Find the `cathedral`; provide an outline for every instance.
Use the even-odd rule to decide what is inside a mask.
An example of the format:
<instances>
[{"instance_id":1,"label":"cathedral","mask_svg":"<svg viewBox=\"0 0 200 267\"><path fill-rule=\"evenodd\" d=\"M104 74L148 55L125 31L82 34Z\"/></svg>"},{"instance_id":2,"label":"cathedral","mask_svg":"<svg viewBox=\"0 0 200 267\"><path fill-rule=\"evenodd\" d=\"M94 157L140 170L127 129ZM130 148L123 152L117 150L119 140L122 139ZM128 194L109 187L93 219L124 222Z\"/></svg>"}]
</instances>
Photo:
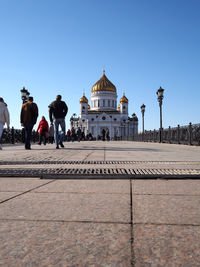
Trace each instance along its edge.
<instances>
[{"instance_id":1,"label":"cathedral","mask_svg":"<svg viewBox=\"0 0 200 267\"><path fill-rule=\"evenodd\" d=\"M94 138L98 139L102 138L102 133L104 132L108 133L110 138L116 140L128 136L132 136L138 133L138 119L134 112L131 118L128 115L128 100L124 93L120 99L118 107L117 104L117 91L115 86L106 76L103 70L103 75L93 86L91 92L91 105L88 104L88 100L84 93L80 100L80 116L76 118L75 114L70 118L70 122L71 128L74 127L76 131L79 127L86 135L91 133Z\"/></svg>"}]
</instances>

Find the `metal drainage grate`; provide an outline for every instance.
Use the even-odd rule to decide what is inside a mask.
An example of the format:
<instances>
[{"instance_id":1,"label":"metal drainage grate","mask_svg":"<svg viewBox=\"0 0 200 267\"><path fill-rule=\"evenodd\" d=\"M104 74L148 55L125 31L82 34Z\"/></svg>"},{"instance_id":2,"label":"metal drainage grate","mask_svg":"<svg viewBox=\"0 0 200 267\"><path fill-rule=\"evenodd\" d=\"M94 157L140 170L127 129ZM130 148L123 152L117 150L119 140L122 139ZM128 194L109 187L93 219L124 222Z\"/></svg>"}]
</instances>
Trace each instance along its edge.
<instances>
[{"instance_id":1,"label":"metal drainage grate","mask_svg":"<svg viewBox=\"0 0 200 267\"><path fill-rule=\"evenodd\" d=\"M39 160L35 161L2 161L1 160L0 165L33 165L31 164L38 165L46 165L50 164L54 165L57 164L61 164L66 165L64 164L71 165L90 165L88 164L95 165L111 165L130 164L168 164L173 165L177 164L192 165L200 165L200 161L188 161L190 162L184 161L52 161L42 160L38 161Z\"/></svg>"},{"instance_id":2,"label":"metal drainage grate","mask_svg":"<svg viewBox=\"0 0 200 267\"><path fill-rule=\"evenodd\" d=\"M87 169L78 169L74 168L70 169L64 168L51 168L49 169L4 169L0 170L0 177L26 177L24 176L31 177L41 177L46 178L50 177L54 178L85 177L93 178L100 177L106 178L108 177L117 178L121 177L128 178L145 178L168 177L196 177L200 178L200 170L192 169L135 169L115 168L117 169L109 168L101 168L93 169L95 168Z\"/></svg>"}]
</instances>

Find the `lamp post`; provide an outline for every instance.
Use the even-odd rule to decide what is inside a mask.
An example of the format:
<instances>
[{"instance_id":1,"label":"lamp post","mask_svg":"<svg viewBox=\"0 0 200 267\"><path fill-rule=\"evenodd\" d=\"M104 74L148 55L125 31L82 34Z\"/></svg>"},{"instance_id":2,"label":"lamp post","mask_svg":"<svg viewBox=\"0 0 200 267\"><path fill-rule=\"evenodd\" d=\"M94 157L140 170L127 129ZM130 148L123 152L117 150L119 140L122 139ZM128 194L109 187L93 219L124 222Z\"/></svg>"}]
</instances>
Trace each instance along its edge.
<instances>
[{"instance_id":1,"label":"lamp post","mask_svg":"<svg viewBox=\"0 0 200 267\"><path fill-rule=\"evenodd\" d=\"M144 141L144 119L145 107L147 107L143 104L141 107L142 119L142 141Z\"/></svg>"},{"instance_id":2,"label":"lamp post","mask_svg":"<svg viewBox=\"0 0 200 267\"><path fill-rule=\"evenodd\" d=\"M128 131L127 135L129 136L129 131L130 133L129 126L129 119L128 121L127 124L128 122L128 127L127 131Z\"/></svg>"},{"instance_id":3,"label":"lamp post","mask_svg":"<svg viewBox=\"0 0 200 267\"><path fill-rule=\"evenodd\" d=\"M157 90L157 94L160 110L160 122L159 137L159 142L162 143L162 101L164 96L163 95L164 89L160 86L161 87Z\"/></svg>"},{"instance_id":4,"label":"lamp post","mask_svg":"<svg viewBox=\"0 0 200 267\"><path fill-rule=\"evenodd\" d=\"M126 135L125 127L126 125L126 120L124 118L123 122L124 132L124 138Z\"/></svg>"},{"instance_id":5,"label":"lamp post","mask_svg":"<svg viewBox=\"0 0 200 267\"><path fill-rule=\"evenodd\" d=\"M137 134L138 134L138 119L135 113L132 114L133 126L133 136Z\"/></svg>"},{"instance_id":6,"label":"lamp post","mask_svg":"<svg viewBox=\"0 0 200 267\"><path fill-rule=\"evenodd\" d=\"M28 98L30 94L27 89L26 90L24 86L20 91L21 91L21 97L24 105L24 103L26 103Z\"/></svg>"}]
</instances>

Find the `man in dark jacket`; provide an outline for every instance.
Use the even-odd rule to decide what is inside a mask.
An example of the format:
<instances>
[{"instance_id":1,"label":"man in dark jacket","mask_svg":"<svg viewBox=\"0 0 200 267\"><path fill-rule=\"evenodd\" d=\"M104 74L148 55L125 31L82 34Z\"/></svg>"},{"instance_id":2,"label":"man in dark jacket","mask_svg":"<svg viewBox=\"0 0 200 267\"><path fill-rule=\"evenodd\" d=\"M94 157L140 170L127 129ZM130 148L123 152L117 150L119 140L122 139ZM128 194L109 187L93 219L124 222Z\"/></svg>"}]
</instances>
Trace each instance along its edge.
<instances>
[{"instance_id":1,"label":"man in dark jacket","mask_svg":"<svg viewBox=\"0 0 200 267\"><path fill-rule=\"evenodd\" d=\"M31 137L31 135L34 124L36 124L37 119L38 115L38 108L36 103L33 103L33 97L30 96L28 99L28 102L24 103L22 106L20 118L21 124L24 127L25 131L25 149L31 149L30 141Z\"/></svg>"},{"instance_id":2,"label":"man in dark jacket","mask_svg":"<svg viewBox=\"0 0 200 267\"><path fill-rule=\"evenodd\" d=\"M53 123L54 125L54 137L57 150L58 148L59 150L59 145L64 148L63 141L65 134L65 116L67 115L68 109L68 108L65 102L60 100L62 99L61 95L57 95L56 98L56 100L52 102L49 106L49 116L51 124ZM61 127L62 132L60 136L59 134L59 124Z\"/></svg>"}]
</instances>

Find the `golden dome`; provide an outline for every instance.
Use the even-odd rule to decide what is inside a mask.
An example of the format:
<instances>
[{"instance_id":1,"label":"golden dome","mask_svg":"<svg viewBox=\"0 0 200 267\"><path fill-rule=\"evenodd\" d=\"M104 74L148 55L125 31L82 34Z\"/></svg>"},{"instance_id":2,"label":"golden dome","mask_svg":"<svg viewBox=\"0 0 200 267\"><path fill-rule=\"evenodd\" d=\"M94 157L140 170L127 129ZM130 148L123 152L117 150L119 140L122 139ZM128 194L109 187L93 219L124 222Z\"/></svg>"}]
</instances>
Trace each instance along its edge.
<instances>
[{"instance_id":1,"label":"golden dome","mask_svg":"<svg viewBox=\"0 0 200 267\"><path fill-rule=\"evenodd\" d=\"M85 96L84 94L80 99L80 103L86 103L87 105L88 101L88 100Z\"/></svg>"},{"instance_id":2,"label":"golden dome","mask_svg":"<svg viewBox=\"0 0 200 267\"><path fill-rule=\"evenodd\" d=\"M88 103L88 110L90 110L90 105Z\"/></svg>"},{"instance_id":3,"label":"golden dome","mask_svg":"<svg viewBox=\"0 0 200 267\"><path fill-rule=\"evenodd\" d=\"M123 95L120 100L120 103L128 103L128 100L125 95Z\"/></svg>"},{"instance_id":4,"label":"golden dome","mask_svg":"<svg viewBox=\"0 0 200 267\"><path fill-rule=\"evenodd\" d=\"M118 110L120 110L120 103L118 106Z\"/></svg>"},{"instance_id":5,"label":"golden dome","mask_svg":"<svg viewBox=\"0 0 200 267\"><path fill-rule=\"evenodd\" d=\"M93 85L92 89L92 93L98 91L109 91L116 92L116 88L115 85L112 84L106 76L105 73L105 71L103 71L103 74L101 78Z\"/></svg>"}]
</instances>

